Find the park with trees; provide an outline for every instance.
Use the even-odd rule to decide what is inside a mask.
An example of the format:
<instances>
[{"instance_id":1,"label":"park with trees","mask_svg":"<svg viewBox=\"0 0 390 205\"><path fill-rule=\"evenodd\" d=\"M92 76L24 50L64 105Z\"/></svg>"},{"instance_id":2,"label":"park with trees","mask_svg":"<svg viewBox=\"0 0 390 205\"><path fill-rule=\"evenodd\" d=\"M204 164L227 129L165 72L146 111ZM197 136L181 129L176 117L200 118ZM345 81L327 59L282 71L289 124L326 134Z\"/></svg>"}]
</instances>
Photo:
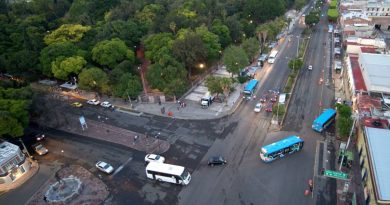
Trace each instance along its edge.
<instances>
[{"instance_id":1,"label":"park with trees","mask_svg":"<svg viewBox=\"0 0 390 205\"><path fill-rule=\"evenodd\" d=\"M1 135L6 134L20 137L20 130L28 121L28 113L33 94L27 83L46 78L64 82L77 78L79 88L121 98L136 97L143 91L139 67L145 60L149 62L145 77L150 87L172 96L179 96L185 93L191 83L218 62L223 63L232 74L237 74L253 60L259 49L265 49L268 42L274 40L286 24L286 20L282 16L290 8L301 9L307 0L251 0L247 1L231 0L202 0L198 1L190 0L177 1L169 0L135 0L44 0L16 1L0 0L0 73L16 76L24 81L23 85L2 86L0 91ZM227 93L235 79L211 79L209 84L213 86L216 93ZM140 49L144 54L144 59L137 58L137 53ZM9 123L18 124L10 131Z\"/></svg>"}]
</instances>

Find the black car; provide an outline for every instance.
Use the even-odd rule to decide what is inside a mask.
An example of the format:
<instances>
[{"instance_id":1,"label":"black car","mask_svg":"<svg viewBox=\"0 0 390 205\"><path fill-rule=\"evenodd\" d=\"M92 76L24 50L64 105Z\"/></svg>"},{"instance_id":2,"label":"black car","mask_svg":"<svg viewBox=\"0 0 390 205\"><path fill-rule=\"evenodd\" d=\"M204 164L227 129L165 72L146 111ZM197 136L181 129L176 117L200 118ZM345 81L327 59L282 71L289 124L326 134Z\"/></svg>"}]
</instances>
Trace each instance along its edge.
<instances>
[{"instance_id":1,"label":"black car","mask_svg":"<svg viewBox=\"0 0 390 205\"><path fill-rule=\"evenodd\" d=\"M223 165L227 163L227 161L223 158L225 157L219 156L214 156L210 158L209 157L208 164L210 166L219 165Z\"/></svg>"}]
</instances>

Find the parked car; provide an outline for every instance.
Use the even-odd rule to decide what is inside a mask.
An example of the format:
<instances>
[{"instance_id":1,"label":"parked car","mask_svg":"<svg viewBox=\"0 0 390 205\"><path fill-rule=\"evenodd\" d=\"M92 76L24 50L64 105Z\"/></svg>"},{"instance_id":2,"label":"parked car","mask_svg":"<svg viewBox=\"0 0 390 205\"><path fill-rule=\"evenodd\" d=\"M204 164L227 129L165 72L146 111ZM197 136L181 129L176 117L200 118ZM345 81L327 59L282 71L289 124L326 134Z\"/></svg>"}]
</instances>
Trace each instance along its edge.
<instances>
[{"instance_id":1,"label":"parked car","mask_svg":"<svg viewBox=\"0 0 390 205\"><path fill-rule=\"evenodd\" d=\"M112 106L108 101L105 101L100 104L102 107L108 108Z\"/></svg>"},{"instance_id":2,"label":"parked car","mask_svg":"<svg viewBox=\"0 0 390 205\"><path fill-rule=\"evenodd\" d=\"M254 112L258 112L257 113L261 111L262 105L261 103L258 103L255 105Z\"/></svg>"},{"instance_id":3,"label":"parked car","mask_svg":"<svg viewBox=\"0 0 390 205\"><path fill-rule=\"evenodd\" d=\"M272 112L273 107L273 103L271 102L270 102L266 105L265 110L267 112Z\"/></svg>"},{"instance_id":4,"label":"parked car","mask_svg":"<svg viewBox=\"0 0 390 205\"><path fill-rule=\"evenodd\" d=\"M75 102L71 104L71 106L80 108L81 107L83 106L82 103L78 102Z\"/></svg>"},{"instance_id":5,"label":"parked car","mask_svg":"<svg viewBox=\"0 0 390 205\"><path fill-rule=\"evenodd\" d=\"M111 165L107 163L102 161L98 161L96 164L96 168L101 171L107 174L111 174L114 170L113 166L111 166Z\"/></svg>"},{"instance_id":6,"label":"parked car","mask_svg":"<svg viewBox=\"0 0 390 205\"><path fill-rule=\"evenodd\" d=\"M42 144L37 144L33 146L35 152L39 155L44 155L48 153L48 149L43 146Z\"/></svg>"},{"instance_id":7,"label":"parked car","mask_svg":"<svg viewBox=\"0 0 390 205\"><path fill-rule=\"evenodd\" d=\"M147 164L152 161L154 162L158 162L163 163L165 162L165 158L163 156L154 154L147 154L145 157L145 164Z\"/></svg>"},{"instance_id":8,"label":"parked car","mask_svg":"<svg viewBox=\"0 0 390 205\"><path fill-rule=\"evenodd\" d=\"M212 156L214 157L210 157L208 161L208 165L211 166L218 165L222 165L227 164L227 160L225 160L225 158L221 156Z\"/></svg>"},{"instance_id":9,"label":"parked car","mask_svg":"<svg viewBox=\"0 0 390 205\"><path fill-rule=\"evenodd\" d=\"M309 65L308 68L308 70L312 70L312 65Z\"/></svg>"},{"instance_id":10,"label":"parked car","mask_svg":"<svg viewBox=\"0 0 390 205\"><path fill-rule=\"evenodd\" d=\"M92 100L88 100L87 103L88 104L95 105L99 105L100 103L101 102L95 99L90 99Z\"/></svg>"}]
</instances>

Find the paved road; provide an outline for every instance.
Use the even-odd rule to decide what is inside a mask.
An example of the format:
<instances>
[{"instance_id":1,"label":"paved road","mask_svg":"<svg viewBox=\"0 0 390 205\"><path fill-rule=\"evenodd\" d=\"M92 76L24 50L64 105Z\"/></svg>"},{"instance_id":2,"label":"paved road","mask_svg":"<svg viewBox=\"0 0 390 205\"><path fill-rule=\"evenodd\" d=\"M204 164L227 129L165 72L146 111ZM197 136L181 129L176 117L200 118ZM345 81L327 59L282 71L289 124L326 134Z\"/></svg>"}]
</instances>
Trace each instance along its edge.
<instances>
[{"instance_id":1,"label":"paved road","mask_svg":"<svg viewBox=\"0 0 390 205\"><path fill-rule=\"evenodd\" d=\"M317 204L336 204L336 189L334 180L327 180L322 178L317 179L317 172L313 172L314 160L316 148L316 142L330 137L316 132L311 129L312 121L322 112L324 108L329 108L334 98L334 91L332 83L331 72L332 67L330 63L330 39L331 35L326 32L327 25L326 17L323 17L320 23L316 26L315 31L312 35L310 43L308 47L305 64L305 68L300 71L299 76L290 104L285 120L283 130L297 132L305 141L305 146L304 151L310 153L305 163L300 163L303 172L308 176L315 174L316 190ZM308 65L313 65L313 70L306 69ZM333 165L331 158L329 158L329 164ZM323 83L319 83L322 78ZM331 127L328 132L333 129ZM323 13L326 13L324 8ZM326 134L331 136L331 134Z\"/></svg>"},{"instance_id":2,"label":"paved road","mask_svg":"<svg viewBox=\"0 0 390 205\"><path fill-rule=\"evenodd\" d=\"M303 193L307 186L307 182L313 175L313 168L315 148L311 142L300 152L269 164L263 163L259 158L259 147L282 138L288 135L300 134L302 119L290 119L294 122L293 129L280 132L273 132L269 130L270 116L263 112L258 115L252 111L257 100L252 100L243 104L228 121L236 128L222 140L217 140L209 150L202 162L205 163L208 156L215 154L223 154L229 162L226 166L209 168L204 165L199 167L193 174L193 179L190 185L184 188L179 195L179 204L314 204L314 200L310 197L305 197ZM265 66L262 76L267 76L262 79L257 95L259 96L266 91L278 87L283 87L289 73L289 69L287 65L288 60L295 57L298 43L297 38L292 38L291 42L286 42L285 48L279 55L278 59L272 67ZM298 36L303 30L297 27L290 35ZM302 110L296 110L294 114L300 116L307 112ZM310 96L299 96L303 101ZM292 104L298 103L293 100Z\"/></svg>"}]
</instances>

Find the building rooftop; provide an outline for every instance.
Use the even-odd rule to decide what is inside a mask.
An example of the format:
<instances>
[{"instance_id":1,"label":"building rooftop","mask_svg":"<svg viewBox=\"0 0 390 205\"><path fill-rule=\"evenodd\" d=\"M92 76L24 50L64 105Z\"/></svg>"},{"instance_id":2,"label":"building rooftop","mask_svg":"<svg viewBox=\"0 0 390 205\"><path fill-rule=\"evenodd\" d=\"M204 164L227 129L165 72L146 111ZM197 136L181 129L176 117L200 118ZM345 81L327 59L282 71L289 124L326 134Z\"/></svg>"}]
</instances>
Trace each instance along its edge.
<instances>
[{"instance_id":1,"label":"building rooftop","mask_svg":"<svg viewBox=\"0 0 390 205\"><path fill-rule=\"evenodd\" d=\"M18 153L19 149L19 147L18 146L8 142L0 140L0 163L7 161L11 158Z\"/></svg>"},{"instance_id":2,"label":"building rooftop","mask_svg":"<svg viewBox=\"0 0 390 205\"><path fill-rule=\"evenodd\" d=\"M365 127L367 143L369 155L370 164L372 169L372 173L374 177L375 185L375 191L377 200L386 201L390 201L390 165L388 156L390 156L390 130L386 129L381 129L375 128Z\"/></svg>"},{"instance_id":3,"label":"building rooftop","mask_svg":"<svg viewBox=\"0 0 390 205\"><path fill-rule=\"evenodd\" d=\"M349 57L351 66L353 79L355 88L355 90L359 91L359 90L363 91L367 91L367 88L365 84L359 64L359 58L357 57L353 57L351 56Z\"/></svg>"},{"instance_id":4,"label":"building rooftop","mask_svg":"<svg viewBox=\"0 0 390 205\"><path fill-rule=\"evenodd\" d=\"M359 65L361 66L361 70L363 77L365 83L368 91L379 92L390 93L390 55L381 54L361 53L359 57Z\"/></svg>"},{"instance_id":5,"label":"building rooftop","mask_svg":"<svg viewBox=\"0 0 390 205\"><path fill-rule=\"evenodd\" d=\"M372 47L360 47L362 53L377 53L376 48Z\"/></svg>"}]
</instances>

